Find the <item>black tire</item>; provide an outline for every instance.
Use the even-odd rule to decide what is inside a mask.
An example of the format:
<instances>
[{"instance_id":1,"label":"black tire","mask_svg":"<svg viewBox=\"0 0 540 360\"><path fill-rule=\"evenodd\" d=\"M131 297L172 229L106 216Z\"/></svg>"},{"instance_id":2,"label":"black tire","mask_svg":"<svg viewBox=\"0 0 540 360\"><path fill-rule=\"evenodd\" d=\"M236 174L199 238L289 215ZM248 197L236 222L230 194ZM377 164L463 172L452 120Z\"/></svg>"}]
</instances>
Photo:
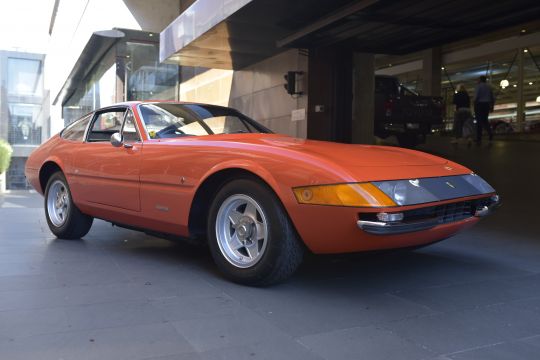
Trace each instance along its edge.
<instances>
[{"instance_id":1,"label":"black tire","mask_svg":"<svg viewBox=\"0 0 540 360\"><path fill-rule=\"evenodd\" d=\"M511 126L506 123L502 122L500 122L500 123L496 125L494 129L494 133L498 135L502 135L511 133Z\"/></svg>"},{"instance_id":2,"label":"black tire","mask_svg":"<svg viewBox=\"0 0 540 360\"><path fill-rule=\"evenodd\" d=\"M93 223L93 218L82 213L73 202L70 190L67 182L62 172L56 172L48 180L44 195L45 195L44 203L46 219L50 230L58 239L79 239L88 233ZM65 219L61 225L55 225L49 212L48 200L52 185L56 183L61 183L65 188L67 194L66 201L69 201L69 206L66 212Z\"/></svg>"},{"instance_id":3,"label":"black tire","mask_svg":"<svg viewBox=\"0 0 540 360\"><path fill-rule=\"evenodd\" d=\"M229 279L238 283L254 286L265 286L281 282L289 278L297 269L302 261L304 253L304 246L299 240L296 232L283 206L272 191L266 185L251 179L238 179L225 184L216 195L209 210L208 226L207 231L210 250L217 267ZM265 249L257 263L245 268L238 267L232 264L220 248L216 227L219 210L226 200L238 195L249 197L256 201L265 214L267 233Z\"/></svg>"}]
</instances>

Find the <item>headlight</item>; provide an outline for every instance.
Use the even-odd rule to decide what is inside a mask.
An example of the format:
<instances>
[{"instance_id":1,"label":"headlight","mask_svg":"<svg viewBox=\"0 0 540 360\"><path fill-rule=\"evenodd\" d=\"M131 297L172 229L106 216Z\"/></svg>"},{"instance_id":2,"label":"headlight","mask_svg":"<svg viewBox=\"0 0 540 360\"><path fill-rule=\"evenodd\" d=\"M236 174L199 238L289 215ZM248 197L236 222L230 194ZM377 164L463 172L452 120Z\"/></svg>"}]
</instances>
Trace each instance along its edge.
<instances>
[{"instance_id":1,"label":"headlight","mask_svg":"<svg viewBox=\"0 0 540 360\"><path fill-rule=\"evenodd\" d=\"M412 179L410 180L402 180L392 181L374 182L375 187L376 186L393 200L397 205L408 205L422 203L433 202L439 199L421 185L425 179Z\"/></svg>"},{"instance_id":2,"label":"headlight","mask_svg":"<svg viewBox=\"0 0 540 360\"><path fill-rule=\"evenodd\" d=\"M472 196L494 193L496 191L484 180L475 174L466 174L468 175L451 176L428 178L373 182L374 185L394 201L397 205L412 205L440 201Z\"/></svg>"},{"instance_id":3,"label":"headlight","mask_svg":"<svg viewBox=\"0 0 540 360\"><path fill-rule=\"evenodd\" d=\"M489 184L480 177L474 174L463 175L401 180L377 181L369 183L359 183L305 186L292 188L298 203L305 204L326 205L360 207L385 207L413 205L447 200L494 193L495 191Z\"/></svg>"},{"instance_id":4,"label":"headlight","mask_svg":"<svg viewBox=\"0 0 540 360\"><path fill-rule=\"evenodd\" d=\"M299 187L293 189L297 201L302 204L330 205L339 206L366 207L379 207L396 206L396 202L371 183L353 183L351 184L322 185Z\"/></svg>"}]
</instances>

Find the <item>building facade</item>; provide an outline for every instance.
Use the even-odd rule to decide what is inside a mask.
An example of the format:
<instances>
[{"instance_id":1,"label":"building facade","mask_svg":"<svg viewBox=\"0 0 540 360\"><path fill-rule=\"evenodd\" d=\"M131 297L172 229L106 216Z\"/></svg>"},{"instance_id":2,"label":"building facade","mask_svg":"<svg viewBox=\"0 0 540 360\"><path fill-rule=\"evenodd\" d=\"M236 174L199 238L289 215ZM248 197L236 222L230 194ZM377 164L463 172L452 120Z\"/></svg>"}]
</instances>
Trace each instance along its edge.
<instances>
[{"instance_id":1,"label":"building facade","mask_svg":"<svg viewBox=\"0 0 540 360\"><path fill-rule=\"evenodd\" d=\"M452 96L457 84L464 83L471 94L478 76L486 74L497 95L497 107L491 118L499 118L508 124L518 123L517 130L527 128L529 123L538 117L540 36L540 5L522 2L527 11L508 12L520 4L457 1L469 7L466 15L458 7L450 8L407 0L394 5L372 1L328 0L297 1L231 0L163 0L150 2L139 0L112 0L105 3L101 0L75 1L57 0L57 10L51 19L51 53L47 58L51 75L53 133L86 112L118 101L152 99L195 101L232 106L275 131L293 136L345 142L371 142L373 130L373 75L396 75L405 86L424 95L442 96L446 99L448 120L453 119ZM298 74L292 96L284 88L284 76L292 72ZM466 19L474 25L459 27Z\"/></svg>"},{"instance_id":2,"label":"building facade","mask_svg":"<svg viewBox=\"0 0 540 360\"><path fill-rule=\"evenodd\" d=\"M49 137L49 94L44 88L44 55L12 51L0 51L0 138L6 139L13 148L11 164L6 176L6 189L28 189L24 173L24 167L27 158L31 151Z\"/></svg>"}]
</instances>

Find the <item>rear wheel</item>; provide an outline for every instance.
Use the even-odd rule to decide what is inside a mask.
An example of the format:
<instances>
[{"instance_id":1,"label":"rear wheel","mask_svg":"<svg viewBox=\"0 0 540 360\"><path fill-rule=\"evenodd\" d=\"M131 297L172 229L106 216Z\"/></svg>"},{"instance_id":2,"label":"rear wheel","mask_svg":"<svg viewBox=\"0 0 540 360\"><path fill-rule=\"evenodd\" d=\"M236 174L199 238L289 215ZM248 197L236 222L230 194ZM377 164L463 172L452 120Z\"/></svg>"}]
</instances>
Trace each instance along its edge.
<instances>
[{"instance_id":1,"label":"rear wheel","mask_svg":"<svg viewBox=\"0 0 540 360\"><path fill-rule=\"evenodd\" d=\"M304 250L303 246L298 239L292 224L276 196L264 185L254 180L240 179L228 183L218 192L210 208L208 226L208 233L209 245L214 260L221 271L230 279L239 283L251 285L268 285L282 281L291 276L302 262Z\"/></svg>"},{"instance_id":2,"label":"rear wheel","mask_svg":"<svg viewBox=\"0 0 540 360\"><path fill-rule=\"evenodd\" d=\"M89 231L93 222L93 218L82 213L80 211L73 202L70 190L66 180L62 172L56 172L49 178L45 192L45 212L48 225L52 233L59 238L64 239L78 239L86 235Z\"/></svg>"},{"instance_id":3,"label":"rear wheel","mask_svg":"<svg viewBox=\"0 0 540 360\"><path fill-rule=\"evenodd\" d=\"M509 134L511 131L511 127L507 123L501 122L500 123L496 125L494 130L495 134L503 135L505 134Z\"/></svg>"}]
</instances>

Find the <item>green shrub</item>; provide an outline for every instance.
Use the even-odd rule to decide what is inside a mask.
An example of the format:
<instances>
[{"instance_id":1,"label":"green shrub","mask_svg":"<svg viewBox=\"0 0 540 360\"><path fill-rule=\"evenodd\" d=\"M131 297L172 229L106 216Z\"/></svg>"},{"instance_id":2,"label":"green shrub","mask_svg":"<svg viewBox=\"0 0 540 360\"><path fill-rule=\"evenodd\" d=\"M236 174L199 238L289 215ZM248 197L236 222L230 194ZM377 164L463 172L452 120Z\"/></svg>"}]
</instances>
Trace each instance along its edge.
<instances>
[{"instance_id":1,"label":"green shrub","mask_svg":"<svg viewBox=\"0 0 540 360\"><path fill-rule=\"evenodd\" d=\"M9 143L1 139L0 140L0 174L4 173L8 168L10 163L12 152L12 148Z\"/></svg>"}]
</instances>

